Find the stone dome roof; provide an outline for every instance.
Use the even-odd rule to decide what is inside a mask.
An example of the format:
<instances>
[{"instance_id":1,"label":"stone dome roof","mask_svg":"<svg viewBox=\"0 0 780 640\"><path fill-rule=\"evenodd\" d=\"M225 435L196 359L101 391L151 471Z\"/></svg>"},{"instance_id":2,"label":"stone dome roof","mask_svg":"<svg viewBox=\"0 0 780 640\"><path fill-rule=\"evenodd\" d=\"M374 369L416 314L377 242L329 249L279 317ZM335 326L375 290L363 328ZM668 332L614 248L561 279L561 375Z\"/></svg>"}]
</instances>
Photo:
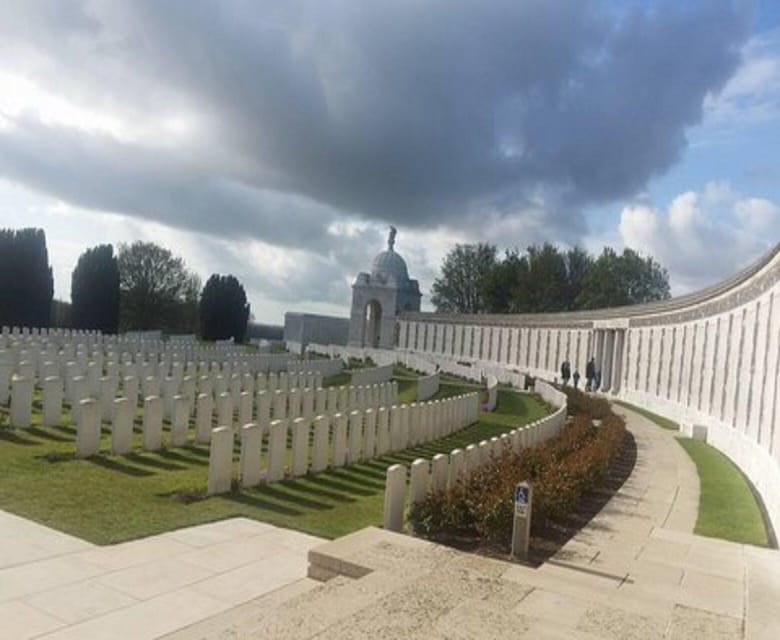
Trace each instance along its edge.
<instances>
[{"instance_id":1,"label":"stone dome roof","mask_svg":"<svg viewBox=\"0 0 780 640\"><path fill-rule=\"evenodd\" d=\"M403 258L391 248L380 253L374 258L372 269L372 275L379 276L383 278L392 275L396 280L400 284L408 282L409 278L407 266Z\"/></svg>"}]
</instances>

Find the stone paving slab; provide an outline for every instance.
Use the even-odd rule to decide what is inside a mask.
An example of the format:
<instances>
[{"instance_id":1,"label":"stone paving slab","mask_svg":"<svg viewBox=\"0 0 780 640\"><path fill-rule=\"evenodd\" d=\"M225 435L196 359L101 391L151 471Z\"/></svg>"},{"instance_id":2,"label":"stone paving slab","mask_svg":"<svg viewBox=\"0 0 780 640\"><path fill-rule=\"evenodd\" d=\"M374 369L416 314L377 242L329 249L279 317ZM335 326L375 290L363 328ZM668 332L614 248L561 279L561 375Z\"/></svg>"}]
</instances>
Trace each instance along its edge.
<instances>
[{"instance_id":1,"label":"stone paving slab","mask_svg":"<svg viewBox=\"0 0 780 640\"><path fill-rule=\"evenodd\" d=\"M321 539L243 518L224 520L112 546L99 547L0 510L0 639L19 640L26 638L156 638L300 582L308 589L318 584L306 579L308 550L322 543Z\"/></svg>"},{"instance_id":2,"label":"stone paving slab","mask_svg":"<svg viewBox=\"0 0 780 640\"><path fill-rule=\"evenodd\" d=\"M695 466L669 432L661 429L638 414L624 410L637 445L637 461L631 476L605 508L549 561L537 569L463 553L419 539L370 527L313 549L309 554L311 575L337 576L319 587L279 603L277 607L241 616L230 611L220 614L218 624L207 620L172 634L169 640L215 640L219 638L427 638L478 638L655 639L780 638L780 554L775 550L761 549L693 535L700 491Z\"/></svg>"}]
</instances>

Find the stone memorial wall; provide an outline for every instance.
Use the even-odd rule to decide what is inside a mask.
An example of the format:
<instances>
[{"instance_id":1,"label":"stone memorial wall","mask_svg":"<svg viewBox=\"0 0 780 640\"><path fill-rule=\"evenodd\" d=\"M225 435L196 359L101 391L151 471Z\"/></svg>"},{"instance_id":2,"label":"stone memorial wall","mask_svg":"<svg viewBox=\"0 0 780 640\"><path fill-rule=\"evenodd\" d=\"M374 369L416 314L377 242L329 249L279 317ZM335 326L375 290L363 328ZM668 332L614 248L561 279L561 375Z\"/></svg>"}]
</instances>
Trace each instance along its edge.
<instances>
[{"instance_id":1,"label":"stone memorial wall","mask_svg":"<svg viewBox=\"0 0 780 640\"><path fill-rule=\"evenodd\" d=\"M599 391L649 409L680 422L685 435L696 433L730 457L743 471L759 491L776 531L780 526L780 246L752 266L724 282L697 293L650 304L588 312L527 315L468 315L403 312L398 318L397 361L404 352L429 359L432 364L446 360L477 371L493 373L498 368L551 380L560 379L560 366L565 359L581 375L580 386L585 386L586 365L591 356L600 374Z\"/></svg>"}]
</instances>

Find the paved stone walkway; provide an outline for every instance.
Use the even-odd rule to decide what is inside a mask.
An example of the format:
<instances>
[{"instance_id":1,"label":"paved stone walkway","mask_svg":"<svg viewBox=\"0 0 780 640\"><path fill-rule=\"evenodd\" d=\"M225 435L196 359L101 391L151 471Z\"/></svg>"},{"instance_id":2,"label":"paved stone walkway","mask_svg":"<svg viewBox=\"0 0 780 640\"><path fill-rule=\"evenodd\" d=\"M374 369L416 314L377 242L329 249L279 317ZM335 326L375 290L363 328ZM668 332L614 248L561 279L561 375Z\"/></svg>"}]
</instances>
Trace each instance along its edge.
<instances>
[{"instance_id":1,"label":"paved stone walkway","mask_svg":"<svg viewBox=\"0 0 780 640\"><path fill-rule=\"evenodd\" d=\"M243 518L232 519L185 529L117 545L98 547L0 510L0 639L17 640L28 638L65 639L156 638L271 592L289 598L321 584L306 578L308 550L322 543L321 539Z\"/></svg>"},{"instance_id":2,"label":"paved stone walkway","mask_svg":"<svg viewBox=\"0 0 780 640\"><path fill-rule=\"evenodd\" d=\"M460 638L657 639L780 639L780 553L693 535L699 489L695 467L671 434L638 415L627 411L628 424L637 444L637 461L633 473L608 505L552 559L537 569L466 554L411 537L368 528L310 551L310 575L329 581L300 595L286 593L258 599L172 634L170 640L210 640L234 638L374 638L435 639Z\"/></svg>"}]
</instances>

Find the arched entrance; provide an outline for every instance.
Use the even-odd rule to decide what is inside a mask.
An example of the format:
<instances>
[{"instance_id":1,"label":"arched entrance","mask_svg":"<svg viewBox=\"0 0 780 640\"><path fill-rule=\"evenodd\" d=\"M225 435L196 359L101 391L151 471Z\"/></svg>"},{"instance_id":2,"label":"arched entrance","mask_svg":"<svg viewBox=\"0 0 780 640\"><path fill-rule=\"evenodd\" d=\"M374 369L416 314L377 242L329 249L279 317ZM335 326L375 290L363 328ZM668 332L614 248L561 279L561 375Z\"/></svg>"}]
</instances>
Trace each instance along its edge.
<instances>
[{"instance_id":1,"label":"arched entrance","mask_svg":"<svg viewBox=\"0 0 780 640\"><path fill-rule=\"evenodd\" d=\"M363 345L373 348L378 348L380 344L381 332L381 328L382 308L380 303L375 299L367 302L364 313L364 326Z\"/></svg>"}]
</instances>

